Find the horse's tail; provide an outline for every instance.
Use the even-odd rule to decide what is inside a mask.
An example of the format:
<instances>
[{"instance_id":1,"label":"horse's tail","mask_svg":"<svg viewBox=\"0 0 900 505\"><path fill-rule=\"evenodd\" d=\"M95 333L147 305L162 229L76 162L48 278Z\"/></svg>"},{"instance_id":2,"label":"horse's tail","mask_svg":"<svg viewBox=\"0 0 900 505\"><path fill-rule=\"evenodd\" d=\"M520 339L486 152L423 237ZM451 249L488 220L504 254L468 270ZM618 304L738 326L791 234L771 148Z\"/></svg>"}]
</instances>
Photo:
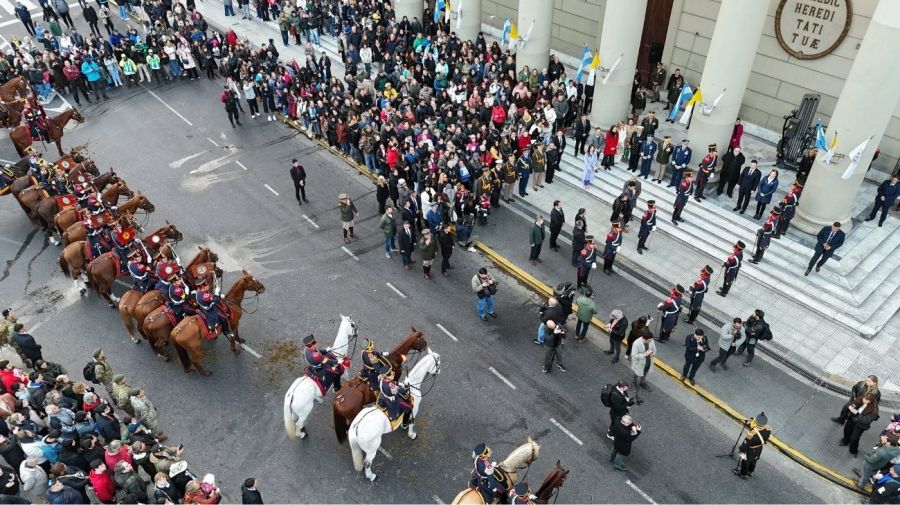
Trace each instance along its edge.
<instances>
[{"instance_id":1,"label":"horse's tail","mask_svg":"<svg viewBox=\"0 0 900 505\"><path fill-rule=\"evenodd\" d=\"M333 406L333 416L335 432L336 437L339 444L342 444L347 441L348 435L349 423L345 416L340 411L336 402Z\"/></svg>"},{"instance_id":2,"label":"horse's tail","mask_svg":"<svg viewBox=\"0 0 900 505\"><path fill-rule=\"evenodd\" d=\"M358 442L357 437L356 430L350 430L348 434L348 439L351 450L354 467L356 471L363 471L364 467L364 461L365 455Z\"/></svg>"},{"instance_id":3,"label":"horse's tail","mask_svg":"<svg viewBox=\"0 0 900 505\"><path fill-rule=\"evenodd\" d=\"M300 380L298 377L291 386L285 395L283 407L283 416L285 429L290 440L296 440L296 420L293 414L292 405L294 392Z\"/></svg>"},{"instance_id":4,"label":"horse's tail","mask_svg":"<svg viewBox=\"0 0 900 505\"><path fill-rule=\"evenodd\" d=\"M124 309L123 304L123 300L126 298L123 296L121 301L120 299L119 310L120 316L127 331L130 337L135 338L135 326L133 313L127 313Z\"/></svg>"},{"instance_id":5,"label":"horse's tail","mask_svg":"<svg viewBox=\"0 0 900 505\"><path fill-rule=\"evenodd\" d=\"M65 249L62 249L64 250L60 253L59 260L59 264L62 270L67 277L71 277L69 270L68 264L65 258Z\"/></svg>"}]
</instances>

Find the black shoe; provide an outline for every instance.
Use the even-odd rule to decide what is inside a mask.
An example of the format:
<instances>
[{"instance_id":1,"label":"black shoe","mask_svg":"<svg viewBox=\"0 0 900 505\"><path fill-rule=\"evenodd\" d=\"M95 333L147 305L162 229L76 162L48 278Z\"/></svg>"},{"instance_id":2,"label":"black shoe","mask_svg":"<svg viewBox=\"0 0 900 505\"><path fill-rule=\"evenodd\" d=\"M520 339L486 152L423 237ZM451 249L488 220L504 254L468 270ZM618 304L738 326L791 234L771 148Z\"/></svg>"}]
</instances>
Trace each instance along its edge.
<instances>
[{"instance_id":1,"label":"black shoe","mask_svg":"<svg viewBox=\"0 0 900 505\"><path fill-rule=\"evenodd\" d=\"M611 363L617 363L619 362L619 358L618 357L611 359Z\"/></svg>"},{"instance_id":2,"label":"black shoe","mask_svg":"<svg viewBox=\"0 0 900 505\"><path fill-rule=\"evenodd\" d=\"M643 249L639 248L637 250L638 254L643 254Z\"/></svg>"},{"instance_id":3,"label":"black shoe","mask_svg":"<svg viewBox=\"0 0 900 505\"><path fill-rule=\"evenodd\" d=\"M845 422L845 420L839 417L832 417L831 420L832 421L839 424L844 424Z\"/></svg>"},{"instance_id":4,"label":"black shoe","mask_svg":"<svg viewBox=\"0 0 900 505\"><path fill-rule=\"evenodd\" d=\"M242 123L238 121L235 123L239 126L242 126Z\"/></svg>"},{"instance_id":5,"label":"black shoe","mask_svg":"<svg viewBox=\"0 0 900 505\"><path fill-rule=\"evenodd\" d=\"M305 198L303 198L303 202L308 203L308 200Z\"/></svg>"},{"instance_id":6,"label":"black shoe","mask_svg":"<svg viewBox=\"0 0 900 505\"><path fill-rule=\"evenodd\" d=\"M869 217L863 221L867 222L871 221L875 219L875 217Z\"/></svg>"},{"instance_id":7,"label":"black shoe","mask_svg":"<svg viewBox=\"0 0 900 505\"><path fill-rule=\"evenodd\" d=\"M749 362L744 362L743 365L744 367L748 367L752 364Z\"/></svg>"},{"instance_id":8,"label":"black shoe","mask_svg":"<svg viewBox=\"0 0 900 505\"><path fill-rule=\"evenodd\" d=\"M748 263L754 264L758 264L759 262L759 260L752 259L748 261L750 262Z\"/></svg>"},{"instance_id":9,"label":"black shoe","mask_svg":"<svg viewBox=\"0 0 900 505\"><path fill-rule=\"evenodd\" d=\"M715 365L711 364L709 366L711 372L716 373L717 370L716 369Z\"/></svg>"},{"instance_id":10,"label":"black shoe","mask_svg":"<svg viewBox=\"0 0 900 505\"><path fill-rule=\"evenodd\" d=\"M811 274L811 269L807 269L804 273L804 276L809 276L810 272Z\"/></svg>"},{"instance_id":11,"label":"black shoe","mask_svg":"<svg viewBox=\"0 0 900 505\"><path fill-rule=\"evenodd\" d=\"M722 363L721 365L723 369L727 371L728 369L728 368L726 363Z\"/></svg>"},{"instance_id":12,"label":"black shoe","mask_svg":"<svg viewBox=\"0 0 900 505\"><path fill-rule=\"evenodd\" d=\"M689 378L688 380L692 386L695 386L696 384L693 378Z\"/></svg>"},{"instance_id":13,"label":"black shoe","mask_svg":"<svg viewBox=\"0 0 900 505\"><path fill-rule=\"evenodd\" d=\"M481 320L485 322L487 322L487 317L485 316L481 316Z\"/></svg>"},{"instance_id":14,"label":"black shoe","mask_svg":"<svg viewBox=\"0 0 900 505\"><path fill-rule=\"evenodd\" d=\"M488 315L494 318L496 318L499 316L494 312L490 313Z\"/></svg>"},{"instance_id":15,"label":"black shoe","mask_svg":"<svg viewBox=\"0 0 900 505\"><path fill-rule=\"evenodd\" d=\"M604 351L604 354L611 355L615 352L613 351Z\"/></svg>"}]
</instances>

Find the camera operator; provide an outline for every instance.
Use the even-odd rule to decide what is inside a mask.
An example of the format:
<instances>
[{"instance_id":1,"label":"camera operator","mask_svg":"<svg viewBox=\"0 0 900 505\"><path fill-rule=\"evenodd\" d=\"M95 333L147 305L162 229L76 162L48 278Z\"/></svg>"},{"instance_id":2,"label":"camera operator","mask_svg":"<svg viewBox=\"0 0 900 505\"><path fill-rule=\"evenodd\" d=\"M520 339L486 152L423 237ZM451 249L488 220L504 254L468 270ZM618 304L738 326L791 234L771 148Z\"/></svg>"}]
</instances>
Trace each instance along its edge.
<instances>
[{"instance_id":1,"label":"camera operator","mask_svg":"<svg viewBox=\"0 0 900 505\"><path fill-rule=\"evenodd\" d=\"M548 322L553 321L553 329L557 326L563 326L564 314L562 307L556 297L550 297L547 304L539 308L541 324L539 328L537 337L532 343L543 346L548 332L551 328Z\"/></svg>"},{"instance_id":2,"label":"camera operator","mask_svg":"<svg viewBox=\"0 0 900 505\"><path fill-rule=\"evenodd\" d=\"M623 457L630 455L632 442L641 434L641 426L633 422L631 415L624 415L615 425L612 430L614 443L613 449L609 459L613 464L614 469L622 471L626 470Z\"/></svg>"},{"instance_id":3,"label":"camera operator","mask_svg":"<svg viewBox=\"0 0 900 505\"><path fill-rule=\"evenodd\" d=\"M563 372L567 371L562 361L562 348L565 336L565 327L553 319L547 318L545 323L546 327L546 338L545 343L547 347L544 360L543 373L550 373L555 359L558 368ZM550 312L549 306L547 312ZM557 304L556 308L559 308Z\"/></svg>"},{"instance_id":4,"label":"camera operator","mask_svg":"<svg viewBox=\"0 0 900 505\"><path fill-rule=\"evenodd\" d=\"M616 385L612 390L610 396L610 408L609 412L610 422L606 437L614 441L613 428L620 418L629 413L629 407L633 405L634 401L628 396L628 382L624 380L619 380Z\"/></svg>"}]
</instances>

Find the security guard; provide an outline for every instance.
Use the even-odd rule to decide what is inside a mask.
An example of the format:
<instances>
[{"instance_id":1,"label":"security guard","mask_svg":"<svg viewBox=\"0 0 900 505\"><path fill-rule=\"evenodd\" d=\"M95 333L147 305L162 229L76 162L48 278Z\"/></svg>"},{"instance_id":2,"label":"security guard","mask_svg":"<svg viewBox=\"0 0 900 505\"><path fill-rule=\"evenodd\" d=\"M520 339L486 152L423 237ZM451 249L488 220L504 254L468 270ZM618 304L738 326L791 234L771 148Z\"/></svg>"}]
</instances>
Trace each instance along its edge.
<instances>
[{"instance_id":1,"label":"security guard","mask_svg":"<svg viewBox=\"0 0 900 505\"><path fill-rule=\"evenodd\" d=\"M772 236L775 231L782 213L781 207L776 206L771 212L768 220L763 224L761 228L757 230L756 241L756 246L754 254L752 258L749 262L757 265L763 257L765 251L770 244Z\"/></svg>"},{"instance_id":2,"label":"security guard","mask_svg":"<svg viewBox=\"0 0 900 505\"><path fill-rule=\"evenodd\" d=\"M644 250L650 250L646 247L646 243L650 235L656 226L656 215L655 200L650 200L647 202L648 208L642 216L641 223L638 235L639 241L638 239L637 252L642 255Z\"/></svg>"},{"instance_id":3,"label":"security guard","mask_svg":"<svg viewBox=\"0 0 900 505\"><path fill-rule=\"evenodd\" d=\"M694 183L692 179L693 172L689 170L684 172L683 178L677 190L672 218L672 223L677 226L679 221L685 221L680 217L694 187Z\"/></svg>"},{"instance_id":4,"label":"security guard","mask_svg":"<svg viewBox=\"0 0 900 505\"><path fill-rule=\"evenodd\" d=\"M764 447L771 435L772 430L767 424L767 417L764 413L760 413L757 417L750 421L749 430L739 449L739 467L732 469L733 474L745 479L752 476L757 462L760 458Z\"/></svg>"},{"instance_id":5,"label":"security guard","mask_svg":"<svg viewBox=\"0 0 900 505\"><path fill-rule=\"evenodd\" d=\"M693 283L690 288L690 308L689 315L684 321L692 325L699 314L704 298L706 292L708 291L710 278L713 272L712 266L706 265L700 272L700 278Z\"/></svg>"},{"instance_id":6,"label":"security guard","mask_svg":"<svg viewBox=\"0 0 900 505\"><path fill-rule=\"evenodd\" d=\"M739 240L734 244L732 254L723 262L722 266L725 270L724 275L723 285L721 289L716 292L721 296L725 297L729 291L731 286L736 278L742 265L743 255L743 251L747 245Z\"/></svg>"},{"instance_id":7,"label":"security guard","mask_svg":"<svg viewBox=\"0 0 900 505\"><path fill-rule=\"evenodd\" d=\"M658 305L657 310L661 312L661 324L660 329L659 342L664 343L670 338L671 334L677 325L678 317L682 304L682 296L686 290L678 283L672 290L669 297Z\"/></svg>"}]
</instances>

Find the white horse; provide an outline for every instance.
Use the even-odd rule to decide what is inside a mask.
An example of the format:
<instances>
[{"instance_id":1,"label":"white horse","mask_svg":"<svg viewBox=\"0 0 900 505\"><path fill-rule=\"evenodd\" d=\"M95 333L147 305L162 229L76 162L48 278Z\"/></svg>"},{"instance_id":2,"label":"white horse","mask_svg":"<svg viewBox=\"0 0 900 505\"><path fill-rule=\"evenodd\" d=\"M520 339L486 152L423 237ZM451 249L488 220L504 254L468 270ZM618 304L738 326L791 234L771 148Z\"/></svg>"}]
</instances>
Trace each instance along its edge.
<instances>
[{"instance_id":1,"label":"white horse","mask_svg":"<svg viewBox=\"0 0 900 505\"><path fill-rule=\"evenodd\" d=\"M366 477L371 481L376 480L376 475L372 470L372 463L381 444L382 435L393 431L388 417L376 406L365 408L359 412L351 423L348 434L348 438L356 471L361 471L365 469ZM413 401L412 417L416 417L421 405L422 395L421 387L427 376L436 376L440 371L440 356L429 349L427 352L408 374L406 382L409 386L411 397ZM408 430L409 439L415 439L417 435L414 430L414 423L410 423Z\"/></svg>"},{"instance_id":2,"label":"white horse","mask_svg":"<svg viewBox=\"0 0 900 505\"><path fill-rule=\"evenodd\" d=\"M298 432L301 439L307 436L304 424L315 403L323 403L324 395L314 381L308 375L303 375L295 380L286 393L283 406L283 414L285 426L288 437L292 440L296 438ZM350 316L341 315L341 322L333 346L328 348L340 358L346 355L349 351L348 347L350 338L357 338L357 325Z\"/></svg>"}]
</instances>

